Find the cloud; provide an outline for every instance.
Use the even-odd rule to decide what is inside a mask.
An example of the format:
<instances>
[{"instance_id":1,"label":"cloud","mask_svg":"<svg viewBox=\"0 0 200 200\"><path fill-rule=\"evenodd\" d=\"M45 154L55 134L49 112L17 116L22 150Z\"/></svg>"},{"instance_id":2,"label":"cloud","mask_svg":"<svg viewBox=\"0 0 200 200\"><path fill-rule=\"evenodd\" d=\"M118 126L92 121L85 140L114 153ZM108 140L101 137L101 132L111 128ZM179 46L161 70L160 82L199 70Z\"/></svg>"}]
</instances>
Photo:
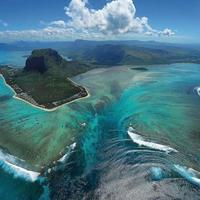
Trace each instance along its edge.
<instances>
[{"instance_id":1,"label":"cloud","mask_svg":"<svg viewBox=\"0 0 200 200\"><path fill-rule=\"evenodd\" d=\"M143 19L137 18L135 17L136 9L132 1L133 0L115 0L108 3L100 10L96 10L87 8L86 1L82 0L72 0L69 5L69 6L65 8L66 14L72 19L68 23L68 25L77 28L84 29L88 29L106 34L121 34L126 33L131 31L134 32L139 33L143 31Z\"/></svg>"},{"instance_id":2,"label":"cloud","mask_svg":"<svg viewBox=\"0 0 200 200\"><path fill-rule=\"evenodd\" d=\"M66 27L66 23L62 20L57 20L59 21L54 21L49 24L50 26L54 26L56 27L65 28Z\"/></svg>"},{"instance_id":3,"label":"cloud","mask_svg":"<svg viewBox=\"0 0 200 200\"><path fill-rule=\"evenodd\" d=\"M175 31L174 33L171 29L168 28L164 29L162 32L161 30L161 35L168 36L170 36L175 35Z\"/></svg>"},{"instance_id":4,"label":"cloud","mask_svg":"<svg viewBox=\"0 0 200 200\"><path fill-rule=\"evenodd\" d=\"M73 29L68 28L66 28L47 27L46 28L38 30L32 30L14 31L0 31L0 40L5 41L22 40L20 39L27 40L68 40L72 39L72 36L78 37L78 36L74 31Z\"/></svg>"},{"instance_id":5,"label":"cloud","mask_svg":"<svg viewBox=\"0 0 200 200\"><path fill-rule=\"evenodd\" d=\"M146 16L140 17L136 17L136 9L134 4L132 0L113 0L107 3L100 9L93 9L89 8L89 4L88 0L71 0L68 6L64 8L68 20L57 20L47 23L43 21L40 21L40 25L44 27L39 29L33 30L11 31L0 31L0 40L65 40L81 38L84 39L113 39L125 37L130 36L133 38L137 36L156 36L160 37L167 36L171 36L175 34L171 29L167 28L163 30L157 30L152 28L147 17ZM6 27L8 24L0 19L0 24Z\"/></svg>"},{"instance_id":6,"label":"cloud","mask_svg":"<svg viewBox=\"0 0 200 200\"><path fill-rule=\"evenodd\" d=\"M7 27L8 25L8 23L2 20L0 20L0 25L4 25L2 26Z\"/></svg>"},{"instance_id":7,"label":"cloud","mask_svg":"<svg viewBox=\"0 0 200 200\"><path fill-rule=\"evenodd\" d=\"M116 35L128 33L144 34L148 35L169 36L174 34L173 30L167 29L160 31L156 30L151 27L148 23L148 17L136 17L136 9L134 4L132 0L114 0L106 4L102 9L96 10L88 8L88 2L85 0L71 0L69 6L65 7L65 12L68 17L70 17L70 20L67 25L76 29L84 30L88 30L94 32L98 32L109 35Z\"/></svg>"}]
</instances>

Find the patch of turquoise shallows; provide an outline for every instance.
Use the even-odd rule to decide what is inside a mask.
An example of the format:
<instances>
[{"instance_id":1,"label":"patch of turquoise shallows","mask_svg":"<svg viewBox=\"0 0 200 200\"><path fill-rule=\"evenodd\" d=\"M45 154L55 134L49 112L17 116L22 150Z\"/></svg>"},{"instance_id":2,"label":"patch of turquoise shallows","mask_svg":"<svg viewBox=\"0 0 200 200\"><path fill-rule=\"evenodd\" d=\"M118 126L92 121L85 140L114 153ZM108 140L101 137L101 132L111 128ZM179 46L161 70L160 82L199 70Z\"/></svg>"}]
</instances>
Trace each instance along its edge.
<instances>
[{"instance_id":1,"label":"patch of turquoise shallows","mask_svg":"<svg viewBox=\"0 0 200 200\"><path fill-rule=\"evenodd\" d=\"M23 159L35 170L40 170L41 166L48 164L60 158L68 145L77 142L78 146L82 153L81 156L84 161L84 170L88 172L97 164L102 161L98 159L99 152L101 152L102 144L112 137L111 130L117 130L114 140L130 139L126 132L129 126L134 127L141 136L147 140L172 147L179 152L175 155L169 157L165 164L174 163L193 168L200 171L199 166L199 153L200 145L199 141L200 99L195 88L200 85L200 66L195 64L173 64L171 65L149 66L147 71L139 71L133 70L127 67L122 67L106 69L96 69L81 75L74 78L74 81L87 87L91 95L90 98L78 101L74 103L66 105L53 112L47 112L33 107L21 101L11 98L13 92L0 80L0 125L1 129L0 136L0 146L6 149L12 154ZM137 144L134 145L128 148L137 148ZM164 157L159 157L162 162Z\"/></svg>"}]
</instances>

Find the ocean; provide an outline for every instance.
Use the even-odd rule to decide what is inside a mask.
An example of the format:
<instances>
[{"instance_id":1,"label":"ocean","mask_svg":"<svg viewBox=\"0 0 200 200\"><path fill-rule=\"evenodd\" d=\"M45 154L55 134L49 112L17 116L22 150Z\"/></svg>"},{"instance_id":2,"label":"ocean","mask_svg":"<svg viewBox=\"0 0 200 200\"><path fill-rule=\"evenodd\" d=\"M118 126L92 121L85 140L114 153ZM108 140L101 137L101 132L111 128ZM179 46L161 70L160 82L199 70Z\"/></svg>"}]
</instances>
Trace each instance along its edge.
<instances>
[{"instance_id":1,"label":"ocean","mask_svg":"<svg viewBox=\"0 0 200 200\"><path fill-rule=\"evenodd\" d=\"M25 62L27 58L31 53L30 51L12 51L0 50L0 65L10 65L16 68L19 68L24 66L25 64Z\"/></svg>"},{"instance_id":2,"label":"ocean","mask_svg":"<svg viewBox=\"0 0 200 200\"><path fill-rule=\"evenodd\" d=\"M132 66L124 66L105 69L95 69L72 79L87 88L91 94L89 98L80 100L64 106L53 112L47 112L13 98L13 92L0 77L0 183L0 199L5 200L20 199L18 200L67 199L193 199L200 199L200 142L200 122L200 65L184 63L180 64L143 66L147 70L136 69ZM2 62L7 62L1 57Z\"/></svg>"}]
</instances>

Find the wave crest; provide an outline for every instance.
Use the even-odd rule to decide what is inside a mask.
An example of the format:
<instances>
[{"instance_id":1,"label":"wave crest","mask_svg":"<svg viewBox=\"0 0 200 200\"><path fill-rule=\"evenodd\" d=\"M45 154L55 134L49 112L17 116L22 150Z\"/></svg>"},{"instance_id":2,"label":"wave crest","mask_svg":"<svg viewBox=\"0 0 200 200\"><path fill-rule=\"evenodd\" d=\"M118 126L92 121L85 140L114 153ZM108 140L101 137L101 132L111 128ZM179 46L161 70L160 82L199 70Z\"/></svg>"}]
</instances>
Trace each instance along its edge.
<instances>
[{"instance_id":1,"label":"wave crest","mask_svg":"<svg viewBox=\"0 0 200 200\"><path fill-rule=\"evenodd\" d=\"M196 87L195 86L194 91L196 91L198 96L200 96L200 86Z\"/></svg>"},{"instance_id":2,"label":"wave crest","mask_svg":"<svg viewBox=\"0 0 200 200\"><path fill-rule=\"evenodd\" d=\"M178 165L174 165L174 170L182 176L187 180L192 183L197 185L200 186L200 178L198 178L198 176L200 173L197 171L191 168L188 168L184 166Z\"/></svg>"},{"instance_id":3,"label":"wave crest","mask_svg":"<svg viewBox=\"0 0 200 200\"><path fill-rule=\"evenodd\" d=\"M161 151L163 151L167 153L175 152L177 153L178 151L177 150L165 145L159 144L152 142L146 141L145 138L144 138L141 136L135 133L135 129L131 127L129 127L128 132L128 134L133 141L135 143L136 143L141 146L145 146L151 148L151 149L155 149Z\"/></svg>"},{"instance_id":4,"label":"wave crest","mask_svg":"<svg viewBox=\"0 0 200 200\"><path fill-rule=\"evenodd\" d=\"M72 150L74 150L76 146L76 143L71 144L68 148L67 153L62 156L58 161L58 162L63 163L65 163L69 156Z\"/></svg>"},{"instance_id":5,"label":"wave crest","mask_svg":"<svg viewBox=\"0 0 200 200\"><path fill-rule=\"evenodd\" d=\"M38 172L36 172L29 170L26 169L21 166L24 162L24 161L17 158L11 155L0 150L0 167L6 172L14 176L14 178L21 178L27 181L34 182L39 179L40 173Z\"/></svg>"}]
</instances>

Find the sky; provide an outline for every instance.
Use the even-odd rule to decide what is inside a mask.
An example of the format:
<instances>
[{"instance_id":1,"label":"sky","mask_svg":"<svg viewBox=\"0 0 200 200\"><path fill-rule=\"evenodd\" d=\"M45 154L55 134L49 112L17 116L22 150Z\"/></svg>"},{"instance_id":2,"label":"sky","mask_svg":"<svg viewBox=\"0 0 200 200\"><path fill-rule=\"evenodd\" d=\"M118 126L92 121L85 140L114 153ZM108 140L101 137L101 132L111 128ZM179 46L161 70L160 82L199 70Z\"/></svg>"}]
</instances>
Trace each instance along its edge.
<instances>
[{"instance_id":1,"label":"sky","mask_svg":"<svg viewBox=\"0 0 200 200\"><path fill-rule=\"evenodd\" d=\"M19 40L55 40L53 41L64 40L87 39L94 40L119 40L128 39L151 40L186 43L200 43L200 27L199 23L200 15L200 0L2 0L0 3L0 41L3 42Z\"/></svg>"}]
</instances>

